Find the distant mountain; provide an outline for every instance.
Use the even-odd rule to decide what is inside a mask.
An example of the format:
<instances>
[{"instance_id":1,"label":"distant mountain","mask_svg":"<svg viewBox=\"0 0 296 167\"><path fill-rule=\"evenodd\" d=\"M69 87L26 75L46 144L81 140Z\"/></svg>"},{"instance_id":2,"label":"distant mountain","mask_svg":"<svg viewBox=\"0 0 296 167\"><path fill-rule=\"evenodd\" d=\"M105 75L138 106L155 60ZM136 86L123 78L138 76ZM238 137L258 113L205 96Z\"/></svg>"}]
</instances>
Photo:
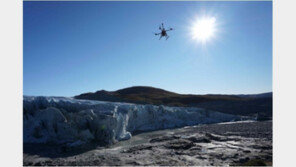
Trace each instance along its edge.
<instances>
[{"instance_id":1,"label":"distant mountain","mask_svg":"<svg viewBox=\"0 0 296 167\"><path fill-rule=\"evenodd\" d=\"M157 88L152 87L140 86L136 86L114 91L108 91L102 90L92 93L86 93L73 97L79 99L84 99L104 101L121 102L127 102L141 104L168 105L166 106L193 107L200 107L221 112L239 115L250 115L259 114L265 117L272 117L272 92L260 94L242 95L221 95L217 94L213 95L203 95L181 94L176 93Z\"/></svg>"},{"instance_id":2,"label":"distant mountain","mask_svg":"<svg viewBox=\"0 0 296 167\"><path fill-rule=\"evenodd\" d=\"M109 91L101 90L94 93L85 93L74 97L77 99L81 99L98 100L102 101L123 102L127 102L143 104L167 105L174 106L189 106L194 105L198 103L203 102L219 100L241 100L242 98L237 96L231 95L192 95L180 94L172 92L157 88L141 86L134 86L136 87L131 87L114 91Z\"/></svg>"},{"instance_id":3,"label":"distant mountain","mask_svg":"<svg viewBox=\"0 0 296 167\"><path fill-rule=\"evenodd\" d=\"M272 98L272 94L273 96L272 92L268 92L268 93L254 94L246 94L248 95L242 94L243 95L238 95L236 96L247 98Z\"/></svg>"}]
</instances>

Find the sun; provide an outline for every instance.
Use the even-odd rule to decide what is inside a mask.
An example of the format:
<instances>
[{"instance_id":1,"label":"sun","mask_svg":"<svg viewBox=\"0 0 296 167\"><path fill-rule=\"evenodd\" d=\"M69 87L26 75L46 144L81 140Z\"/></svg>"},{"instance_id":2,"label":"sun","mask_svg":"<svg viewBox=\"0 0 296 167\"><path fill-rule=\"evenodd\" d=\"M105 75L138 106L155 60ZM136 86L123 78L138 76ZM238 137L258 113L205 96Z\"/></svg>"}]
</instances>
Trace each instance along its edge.
<instances>
[{"instance_id":1,"label":"sun","mask_svg":"<svg viewBox=\"0 0 296 167\"><path fill-rule=\"evenodd\" d=\"M196 39L204 43L205 42L212 38L214 36L216 29L216 18L214 17L205 17L198 19L193 23L192 30L192 38L195 39Z\"/></svg>"}]
</instances>

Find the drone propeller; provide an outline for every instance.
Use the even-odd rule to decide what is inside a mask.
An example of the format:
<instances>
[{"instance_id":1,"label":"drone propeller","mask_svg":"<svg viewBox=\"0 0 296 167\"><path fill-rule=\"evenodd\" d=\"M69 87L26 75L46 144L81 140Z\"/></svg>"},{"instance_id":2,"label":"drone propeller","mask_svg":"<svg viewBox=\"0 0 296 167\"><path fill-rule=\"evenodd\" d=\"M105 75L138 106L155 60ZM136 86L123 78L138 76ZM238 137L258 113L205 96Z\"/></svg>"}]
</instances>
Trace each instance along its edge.
<instances>
[{"instance_id":1,"label":"drone propeller","mask_svg":"<svg viewBox=\"0 0 296 167\"><path fill-rule=\"evenodd\" d=\"M157 33L153 32L156 36L160 34L161 33Z\"/></svg>"},{"instance_id":2,"label":"drone propeller","mask_svg":"<svg viewBox=\"0 0 296 167\"><path fill-rule=\"evenodd\" d=\"M168 31L175 30L172 28L170 28L165 31Z\"/></svg>"}]
</instances>

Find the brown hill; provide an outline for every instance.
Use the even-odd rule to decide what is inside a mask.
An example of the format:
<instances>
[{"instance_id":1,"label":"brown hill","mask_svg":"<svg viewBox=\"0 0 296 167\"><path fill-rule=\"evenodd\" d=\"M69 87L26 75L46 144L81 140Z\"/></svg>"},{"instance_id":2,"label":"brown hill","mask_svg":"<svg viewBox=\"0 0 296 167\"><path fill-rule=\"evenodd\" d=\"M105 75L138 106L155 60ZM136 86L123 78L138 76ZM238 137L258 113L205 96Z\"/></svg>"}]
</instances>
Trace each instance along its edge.
<instances>
[{"instance_id":1,"label":"brown hill","mask_svg":"<svg viewBox=\"0 0 296 167\"><path fill-rule=\"evenodd\" d=\"M226 113L241 115L249 115L258 114L270 117L272 114L272 93L259 94L255 95L202 95L180 94L172 92L157 88L141 86L137 86L113 91L107 91L103 90L92 93L85 93L74 97L77 99L84 99L105 101L118 102L127 102L141 104L168 105L166 106L192 107L201 107Z\"/></svg>"}]
</instances>

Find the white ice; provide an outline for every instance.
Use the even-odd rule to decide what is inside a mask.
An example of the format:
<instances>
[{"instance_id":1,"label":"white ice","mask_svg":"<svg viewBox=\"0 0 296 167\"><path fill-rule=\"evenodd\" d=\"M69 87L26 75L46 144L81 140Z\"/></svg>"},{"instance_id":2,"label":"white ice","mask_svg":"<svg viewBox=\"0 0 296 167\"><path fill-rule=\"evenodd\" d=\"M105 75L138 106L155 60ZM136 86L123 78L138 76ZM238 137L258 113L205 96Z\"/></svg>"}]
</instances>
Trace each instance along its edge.
<instances>
[{"instance_id":1,"label":"white ice","mask_svg":"<svg viewBox=\"0 0 296 167\"><path fill-rule=\"evenodd\" d=\"M147 131L188 126L200 124L225 122L239 120L239 116L221 113L200 108L186 107L173 107L149 105L144 105L125 103L120 103L85 100L81 100L65 97L42 97L24 96L23 103L24 143L72 143L72 145L93 141L109 144L114 142L131 138L132 134L136 132Z\"/></svg>"}]
</instances>

